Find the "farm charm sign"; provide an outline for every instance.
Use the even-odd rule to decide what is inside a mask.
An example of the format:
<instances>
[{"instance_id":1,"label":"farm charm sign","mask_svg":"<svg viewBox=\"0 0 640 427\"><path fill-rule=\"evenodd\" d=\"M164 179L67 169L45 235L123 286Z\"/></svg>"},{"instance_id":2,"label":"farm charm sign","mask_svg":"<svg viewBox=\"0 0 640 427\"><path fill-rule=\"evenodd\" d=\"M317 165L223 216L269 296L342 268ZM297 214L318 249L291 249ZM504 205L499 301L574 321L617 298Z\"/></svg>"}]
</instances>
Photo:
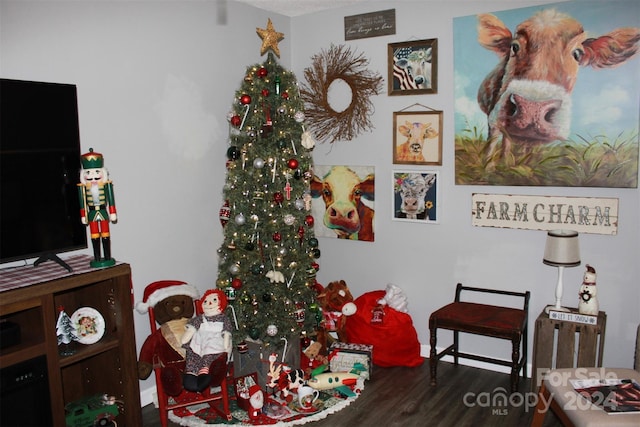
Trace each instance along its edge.
<instances>
[{"instance_id":1,"label":"farm charm sign","mask_svg":"<svg viewBox=\"0 0 640 427\"><path fill-rule=\"evenodd\" d=\"M373 37L388 35L392 35L396 33L395 13L395 9L381 11L344 17L344 31L345 41Z\"/></svg>"},{"instance_id":2,"label":"farm charm sign","mask_svg":"<svg viewBox=\"0 0 640 427\"><path fill-rule=\"evenodd\" d=\"M472 226L536 230L570 229L582 233L616 235L618 224L618 198L592 198L490 194L474 193L472 197Z\"/></svg>"}]
</instances>

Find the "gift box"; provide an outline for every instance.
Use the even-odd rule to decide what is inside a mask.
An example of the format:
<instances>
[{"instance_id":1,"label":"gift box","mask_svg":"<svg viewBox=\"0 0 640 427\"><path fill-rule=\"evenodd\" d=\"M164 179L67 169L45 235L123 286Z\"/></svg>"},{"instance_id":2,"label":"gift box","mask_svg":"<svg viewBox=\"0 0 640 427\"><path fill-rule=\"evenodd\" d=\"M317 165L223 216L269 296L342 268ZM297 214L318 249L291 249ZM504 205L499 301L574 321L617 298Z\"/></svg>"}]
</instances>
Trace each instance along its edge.
<instances>
[{"instance_id":1,"label":"gift box","mask_svg":"<svg viewBox=\"0 0 640 427\"><path fill-rule=\"evenodd\" d=\"M251 410L249 389L254 385L258 385L258 378L256 373L246 375L234 378L234 391L238 407L246 411Z\"/></svg>"},{"instance_id":2,"label":"gift box","mask_svg":"<svg viewBox=\"0 0 640 427\"><path fill-rule=\"evenodd\" d=\"M368 381L371 377L371 365L373 346L364 344L358 344L339 342L335 342L331 344L329 351L330 367L331 372L350 372L355 369L357 370L362 369L360 373Z\"/></svg>"}]
</instances>

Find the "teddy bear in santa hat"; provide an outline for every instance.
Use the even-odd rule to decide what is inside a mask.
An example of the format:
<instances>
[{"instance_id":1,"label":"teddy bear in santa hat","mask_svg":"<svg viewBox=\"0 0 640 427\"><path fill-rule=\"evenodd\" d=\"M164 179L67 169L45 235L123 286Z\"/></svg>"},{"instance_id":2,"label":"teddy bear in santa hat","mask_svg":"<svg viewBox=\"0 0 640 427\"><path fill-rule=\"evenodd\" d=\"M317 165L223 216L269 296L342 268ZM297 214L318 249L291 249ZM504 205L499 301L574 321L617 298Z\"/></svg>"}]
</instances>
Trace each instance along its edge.
<instances>
[{"instance_id":1,"label":"teddy bear in santa hat","mask_svg":"<svg viewBox=\"0 0 640 427\"><path fill-rule=\"evenodd\" d=\"M159 366L161 370L160 374L163 388L168 395L173 396L179 395L183 389L183 372L185 368L185 361L186 351L182 346L182 340L187 322L194 314L194 299L199 298L199 291L191 285L181 281L164 280L152 283L145 288L143 300L136 304L136 310L143 315L153 308L155 320L159 327L147 337L141 348L138 363L138 375L140 379L147 379L155 366Z\"/></svg>"}]
</instances>

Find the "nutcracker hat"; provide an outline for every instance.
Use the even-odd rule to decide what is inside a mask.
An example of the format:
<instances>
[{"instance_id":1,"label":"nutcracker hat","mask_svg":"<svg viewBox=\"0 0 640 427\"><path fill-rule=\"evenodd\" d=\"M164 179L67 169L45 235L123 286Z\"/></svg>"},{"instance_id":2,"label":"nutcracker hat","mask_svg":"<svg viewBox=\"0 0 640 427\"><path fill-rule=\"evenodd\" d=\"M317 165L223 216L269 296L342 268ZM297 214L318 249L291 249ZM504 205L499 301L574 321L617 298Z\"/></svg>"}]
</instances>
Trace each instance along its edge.
<instances>
[{"instance_id":1,"label":"nutcracker hat","mask_svg":"<svg viewBox=\"0 0 640 427\"><path fill-rule=\"evenodd\" d=\"M104 167L104 159L102 154L93 151L93 148L90 148L88 153L82 154L81 159L82 169L100 169Z\"/></svg>"},{"instance_id":2,"label":"nutcracker hat","mask_svg":"<svg viewBox=\"0 0 640 427\"><path fill-rule=\"evenodd\" d=\"M181 281L164 280L162 281L157 281L150 284L144 290L143 300L136 304L136 310L142 314L148 312L149 307L154 307L159 302L166 298L173 296L184 295L188 296L195 300L199 298L199 290L193 286Z\"/></svg>"}]
</instances>

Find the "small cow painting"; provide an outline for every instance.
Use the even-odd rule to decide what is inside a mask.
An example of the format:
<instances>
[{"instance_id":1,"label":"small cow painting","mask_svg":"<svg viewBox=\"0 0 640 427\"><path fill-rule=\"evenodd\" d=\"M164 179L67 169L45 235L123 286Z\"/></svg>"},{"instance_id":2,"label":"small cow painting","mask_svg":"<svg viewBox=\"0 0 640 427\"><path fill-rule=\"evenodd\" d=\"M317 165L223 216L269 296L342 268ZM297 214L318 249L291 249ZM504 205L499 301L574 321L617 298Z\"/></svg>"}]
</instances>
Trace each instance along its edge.
<instances>
[{"instance_id":1,"label":"small cow painting","mask_svg":"<svg viewBox=\"0 0 640 427\"><path fill-rule=\"evenodd\" d=\"M398 164L442 165L442 138L441 134L442 118L442 111L429 111L427 112L394 112L394 142L393 163Z\"/></svg>"},{"instance_id":2,"label":"small cow painting","mask_svg":"<svg viewBox=\"0 0 640 427\"><path fill-rule=\"evenodd\" d=\"M312 208L313 216L318 219L315 223L315 236L353 240L374 241L374 224L375 178L374 167L366 166L321 166L315 165L314 174L311 184L311 194L313 198Z\"/></svg>"},{"instance_id":3,"label":"small cow painting","mask_svg":"<svg viewBox=\"0 0 640 427\"><path fill-rule=\"evenodd\" d=\"M388 68L389 75L388 80L389 86L388 91L389 95L404 95L428 93L437 93L437 39L429 39L416 41L397 43L388 44Z\"/></svg>"},{"instance_id":4,"label":"small cow painting","mask_svg":"<svg viewBox=\"0 0 640 427\"><path fill-rule=\"evenodd\" d=\"M393 171L393 178L394 203L393 220L400 220L437 223L438 219L437 212L437 172L411 171Z\"/></svg>"},{"instance_id":5,"label":"small cow painting","mask_svg":"<svg viewBox=\"0 0 640 427\"><path fill-rule=\"evenodd\" d=\"M637 187L638 171L638 99L640 95L640 4L635 0L607 3L564 3L463 17L454 19L456 183L461 184Z\"/></svg>"}]
</instances>

